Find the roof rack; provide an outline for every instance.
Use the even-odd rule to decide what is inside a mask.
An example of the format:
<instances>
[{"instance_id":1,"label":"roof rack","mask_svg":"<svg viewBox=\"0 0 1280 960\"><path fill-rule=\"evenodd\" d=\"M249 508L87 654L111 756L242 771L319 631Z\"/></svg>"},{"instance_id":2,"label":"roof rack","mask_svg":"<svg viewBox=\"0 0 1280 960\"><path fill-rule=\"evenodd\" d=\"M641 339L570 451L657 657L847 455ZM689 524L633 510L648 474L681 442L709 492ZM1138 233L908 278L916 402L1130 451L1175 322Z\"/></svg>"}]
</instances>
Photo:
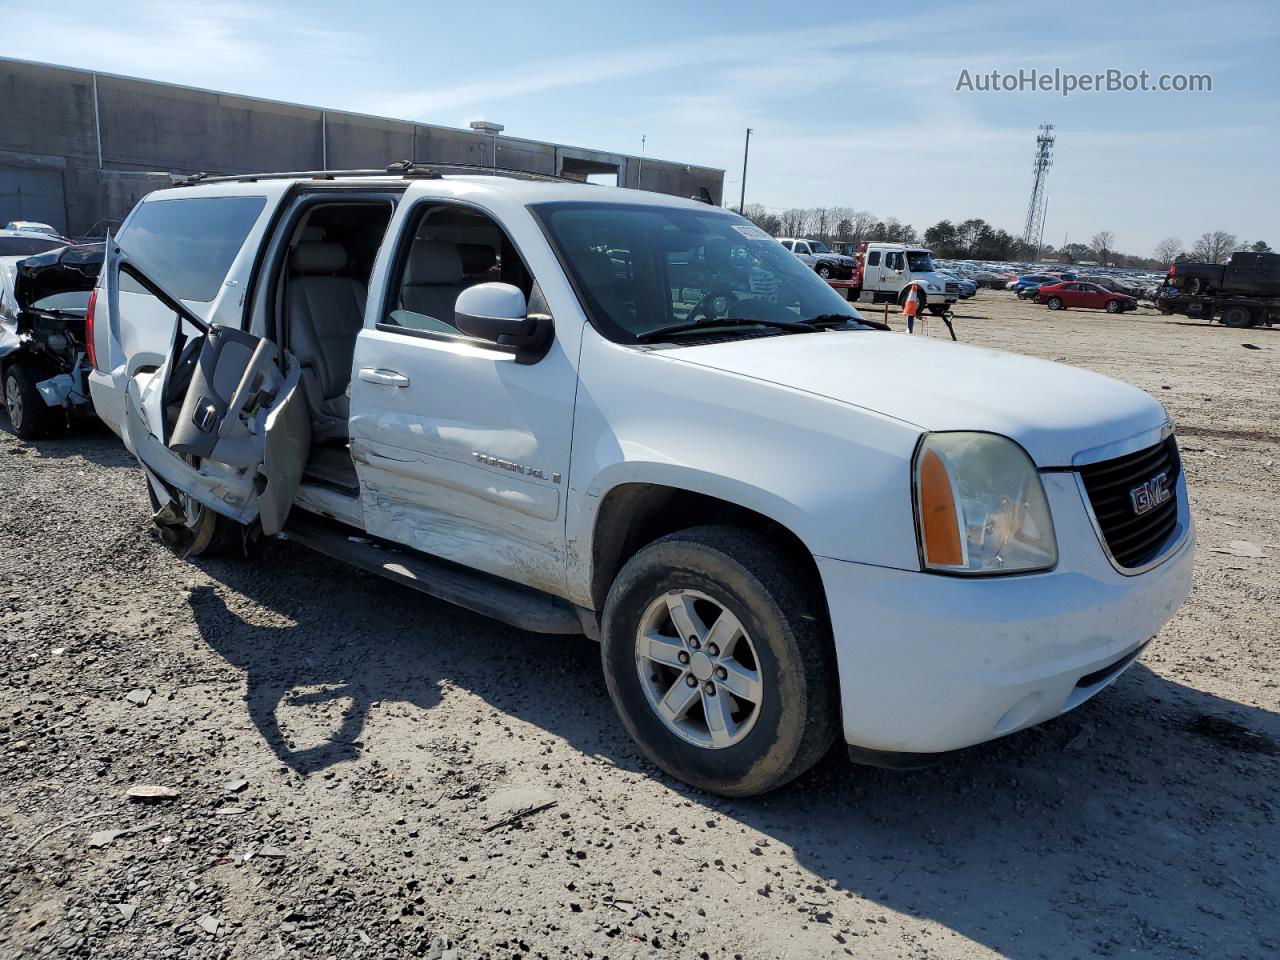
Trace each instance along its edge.
<instances>
[{"instance_id":1,"label":"roof rack","mask_svg":"<svg viewBox=\"0 0 1280 960\"><path fill-rule=\"evenodd\" d=\"M262 180L297 179L330 180L338 178L400 176L406 179L440 179L443 175L453 173L500 176L536 181L564 182L579 184L588 182L569 177L481 164L457 163L440 163L403 160L388 164L384 169L320 170L277 172L212 176L202 171L173 181L173 186L190 186L198 184L238 182L254 182Z\"/></svg>"}]
</instances>

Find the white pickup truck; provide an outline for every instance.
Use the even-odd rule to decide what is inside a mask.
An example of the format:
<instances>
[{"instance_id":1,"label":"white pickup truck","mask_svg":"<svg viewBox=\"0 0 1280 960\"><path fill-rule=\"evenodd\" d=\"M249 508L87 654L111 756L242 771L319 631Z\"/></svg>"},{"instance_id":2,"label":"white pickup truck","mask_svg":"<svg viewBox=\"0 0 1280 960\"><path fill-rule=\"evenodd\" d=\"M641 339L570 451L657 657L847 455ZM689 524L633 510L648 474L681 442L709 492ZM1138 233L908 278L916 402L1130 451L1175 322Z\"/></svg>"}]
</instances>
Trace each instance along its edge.
<instances>
[{"instance_id":1,"label":"white pickup truck","mask_svg":"<svg viewBox=\"0 0 1280 960\"><path fill-rule=\"evenodd\" d=\"M602 641L603 680L626 727L656 765L697 787L733 796L769 791L803 772L840 736L857 760L899 766L1020 730L1071 710L1116 680L1190 591L1194 533L1172 425L1160 403L1137 388L1070 366L890 332L867 320L770 236L725 209L637 191L497 176L455 175L405 164L384 175L302 174L216 179L145 196L112 242L91 310L92 392L98 411L143 464L162 538L187 555L280 534L444 599L533 631L586 634Z\"/></svg>"}]
</instances>

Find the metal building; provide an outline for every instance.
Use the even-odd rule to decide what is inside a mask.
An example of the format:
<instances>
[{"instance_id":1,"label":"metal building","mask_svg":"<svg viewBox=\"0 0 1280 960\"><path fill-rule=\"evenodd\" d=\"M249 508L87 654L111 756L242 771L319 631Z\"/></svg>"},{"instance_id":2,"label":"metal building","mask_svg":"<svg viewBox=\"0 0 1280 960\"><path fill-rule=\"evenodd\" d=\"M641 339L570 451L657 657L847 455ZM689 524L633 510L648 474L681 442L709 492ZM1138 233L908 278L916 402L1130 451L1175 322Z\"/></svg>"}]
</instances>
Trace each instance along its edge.
<instances>
[{"instance_id":1,"label":"metal building","mask_svg":"<svg viewBox=\"0 0 1280 960\"><path fill-rule=\"evenodd\" d=\"M103 218L122 218L143 194L169 184L171 176L304 170L380 168L398 160L482 164L584 179L593 174L615 176L618 185L682 196L698 196L705 188L714 203L722 201L723 170L486 133L317 108L0 57L0 225L14 219L41 220L69 234L82 234Z\"/></svg>"}]
</instances>

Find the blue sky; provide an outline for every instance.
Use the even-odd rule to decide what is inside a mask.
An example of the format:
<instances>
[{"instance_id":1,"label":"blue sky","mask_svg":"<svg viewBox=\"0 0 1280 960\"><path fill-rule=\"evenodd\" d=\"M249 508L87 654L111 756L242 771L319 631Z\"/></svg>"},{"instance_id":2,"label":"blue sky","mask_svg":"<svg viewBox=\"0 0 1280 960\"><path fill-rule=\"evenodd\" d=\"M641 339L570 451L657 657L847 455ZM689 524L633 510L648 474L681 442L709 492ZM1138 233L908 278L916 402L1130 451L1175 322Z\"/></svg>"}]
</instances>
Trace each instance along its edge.
<instances>
[{"instance_id":1,"label":"blue sky","mask_svg":"<svg viewBox=\"0 0 1280 960\"><path fill-rule=\"evenodd\" d=\"M738 196L744 128L754 127L746 200L776 209L824 204L852 206L924 226L979 216L1018 235L1025 216L1036 125L1053 121L1059 138L1050 181L1046 241L1059 244L1111 229L1119 249L1144 255L1170 234L1190 245L1201 232L1222 229L1280 247L1280 197L1274 163L1280 141L1276 64L1280 59L1280 4L1270 0L1160 3L1078 2L1037 13L1026 4L721 2L480 3L210 2L192 5L146 0L43 3L0 0L0 54L336 108L462 126L475 118L503 122L509 134L635 153L646 134L648 155L727 169L726 195ZM959 73L1056 68L1081 74L1107 70L1211 74L1212 93L957 93Z\"/></svg>"}]
</instances>

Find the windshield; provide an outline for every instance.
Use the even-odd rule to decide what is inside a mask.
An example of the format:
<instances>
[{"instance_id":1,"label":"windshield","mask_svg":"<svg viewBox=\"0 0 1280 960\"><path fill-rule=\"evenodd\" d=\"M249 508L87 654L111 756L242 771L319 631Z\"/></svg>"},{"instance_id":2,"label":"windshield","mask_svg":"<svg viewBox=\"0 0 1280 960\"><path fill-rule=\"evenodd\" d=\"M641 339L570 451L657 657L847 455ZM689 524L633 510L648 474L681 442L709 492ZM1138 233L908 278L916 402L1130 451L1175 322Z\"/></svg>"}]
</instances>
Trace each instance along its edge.
<instances>
[{"instance_id":1,"label":"windshield","mask_svg":"<svg viewBox=\"0 0 1280 960\"><path fill-rule=\"evenodd\" d=\"M914 273L927 272L933 272L935 268L931 256L928 252L920 251L907 251L907 259L909 270Z\"/></svg>"},{"instance_id":2,"label":"windshield","mask_svg":"<svg viewBox=\"0 0 1280 960\"><path fill-rule=\"evenodd\" d=\"M741 217L711 208L704 211L636 204L552 203L532 206L575 283L593 324L604 336L619 342L636 342L652 331L683 323L709 324L723 318L727 334L729 319L789 323L834 315L860 321L859 313L812 270L762 230Z\"/></svg>"},{"instance_id":3,"label":"windshield","mask_svg":"<svg viewBox=\"0 0 1280 960\"><path fill-rule=\"evenodd\" d=\"M810 247L812 252L817 253L832 253L831 249L826 244L819 241L810 241Z\"/></svg>"},{"instance_id":4,"label":"windshield","mask_svg":"<svg viewBox=\"0 0 1280 960\"><path fill-rule=\"evenodd\" d=\"M16 237L0 237L0 256L4 257L13 256L27 256L66 246L65 242L44 236L34 234L30 236Z\"/></svg>"}]
</instances>

